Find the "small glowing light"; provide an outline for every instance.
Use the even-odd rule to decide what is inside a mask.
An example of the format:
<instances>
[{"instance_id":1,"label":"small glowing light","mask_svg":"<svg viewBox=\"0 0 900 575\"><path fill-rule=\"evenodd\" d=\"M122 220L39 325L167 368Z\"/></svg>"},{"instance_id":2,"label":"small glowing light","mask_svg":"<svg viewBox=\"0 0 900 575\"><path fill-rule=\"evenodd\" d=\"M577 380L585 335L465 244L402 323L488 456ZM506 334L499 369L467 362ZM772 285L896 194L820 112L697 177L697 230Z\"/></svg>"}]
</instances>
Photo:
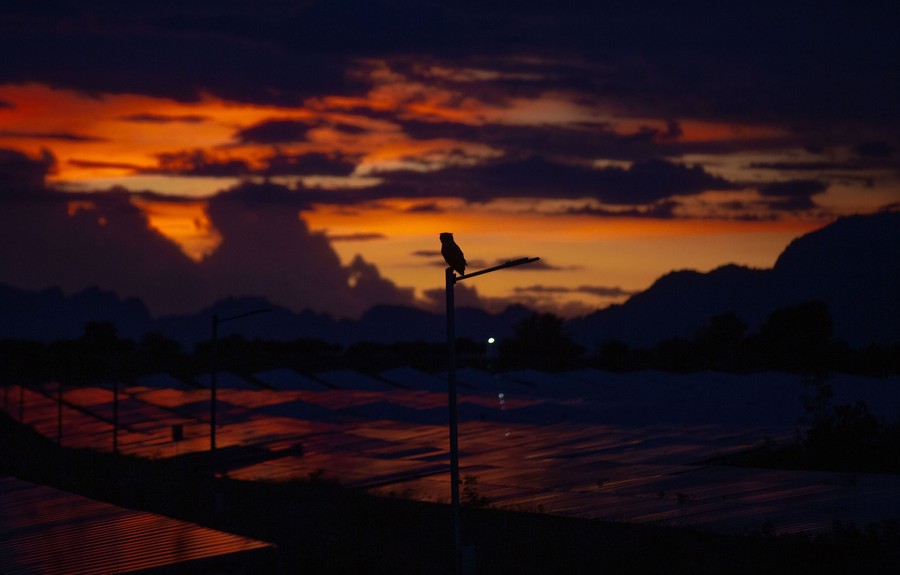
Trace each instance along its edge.
<instances>
[{"instance_id":1,"label":"small glowing light","mask_svg":"<svg viewBox=\"0 0 900 575\"><path fill-rule=\"evenodd\" d=\"M501 400L505 398L505 394L501 392L498 396Z\"/></svg>"},{"instance_id":2,"label":"small glowing light","mask_svg":"<svg viewBox=\"0 0 900 575\"><path fill-rule=\"evenodd\" d=\"M491 344L495 343L495 338L491 337L489 337L487 341L488 341L489 344Z\"/></svg>"}]
</instances>

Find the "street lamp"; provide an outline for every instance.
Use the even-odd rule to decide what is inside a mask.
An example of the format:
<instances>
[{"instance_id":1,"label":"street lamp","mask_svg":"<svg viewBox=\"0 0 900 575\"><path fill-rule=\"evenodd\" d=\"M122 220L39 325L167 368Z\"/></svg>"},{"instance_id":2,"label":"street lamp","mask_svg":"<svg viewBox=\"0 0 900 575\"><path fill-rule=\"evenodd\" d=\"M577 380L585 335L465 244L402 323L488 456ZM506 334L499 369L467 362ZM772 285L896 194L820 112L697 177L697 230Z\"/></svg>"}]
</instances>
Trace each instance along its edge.
<instances>
[{"instance_id":1,"label":"street lamp","mask_svg":"<svg viewBox=\"0 0 900 575\"><path fill-rule=\"evenodd\" d=\"M488 371L492 373L494 366L494 360L496 355L497 349L497 340L493 337L489 337L487 341L485 357L485 365Z\"/></svg>"},{"instance_id":2,"label":"street lamp","mask_svg":"<svg viewBox=\"0 0 900 575\"><path fill-rule=\"evenodd\" d=\"M454 544L454 573L459 574L462 570L462 552L460 518L459 471L458 427L457 384L456 380L455 311L454 287L457 282L488 273L515 266L532 263L538 261L538 257L507 261L500 265L466 274L456 275L451 267L445 269L448 360L448 393L449 415L450 463L451 502L453 516Z\"/></svg>"},{"instance_id":3,"label":"street lamp","mask_svg":"<svg viewBox=\"0 0 900 575\"><path fill-rule=\"evenodd\" d=\"M210 458L213 475L215 474L216 438L217 385L217 366L218 332L219 324L257 314L271 311L271 308L262 308L236 315L223 318L220 318L217 313L212 316L211 330L212 332L212 345L210 367Z\"/></svg>"}]
</instances>

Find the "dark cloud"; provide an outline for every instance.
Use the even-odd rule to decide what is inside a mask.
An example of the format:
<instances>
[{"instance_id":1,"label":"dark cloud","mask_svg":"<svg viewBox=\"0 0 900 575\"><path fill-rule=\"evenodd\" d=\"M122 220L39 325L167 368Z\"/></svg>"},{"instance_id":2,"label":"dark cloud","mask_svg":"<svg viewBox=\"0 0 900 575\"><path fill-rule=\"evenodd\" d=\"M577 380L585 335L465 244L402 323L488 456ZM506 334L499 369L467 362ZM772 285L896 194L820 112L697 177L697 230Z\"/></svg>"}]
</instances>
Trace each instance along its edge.
<instances>
[{"instance_id":1,"label":"dark cloud","mask_svg":"<svg viewBox=\"0 0 900 575\"><path fill-rule=\"evenodd\" d=\"M526 265L516 266L508 268L511 271L550 271L573 270L581 269L581 266L576 266L562 267L549 264L546 259L541 259ZM534 257L533 256L520 256L496 260L491 266L499 265L527 257Z\"/></svg>"},{"instance_id":2,"label":"dark cloud","mask_svg":"<svg viewBox=\"0 0 900 575\"><path fill-rule=\"evenodd\" d=\"M887 119L896 127L897 64L900 47L896 32L899 11L890 3L832 3L817 9L765 0L751 4L688 6L646 1L603 8L588 4L552 9L541 3L518 3L516 10L485 4L342 0L334 2L274 3L223 2L215 4L139 0L118 5L114 11L96 3L56 3L53 9L36 10L27 1L6 6L0 25L0 53L13 54L0 71L0 82L42 82L92 93L139 93L194 101L204 92L234 100L294 105L316 94L360 94L368 86L364 78L346 71L365 58L418 61L499 71L491 78L463 74L439 78L447 84L478 85L485 99L492 89L504 95L574 90L616 100L635 113L650 110L669 118L755 118L761 122L787 118L809 122L835 118L857 121ZM429 74L427 65L419 69L422 76Z\"/></svg>"},{"instance_id":3,"label":"dark cloud","mask_svg":"<svg viewBox=\"0 0 900 575\"><path fill-rule=\"evenodd\" d=\"M0 109L13 109L15 108L14 104L11 103L4 100L0 99Z\"/></svg>"},{"instance_id":4,"label":"dark cloud","mask_svg":"<svg viewBox=\"0 0 900 575\"><path fill-rule=\"evenodd\" d=\"M480 170L479 178L487 190L498 190L497 196L517 196L569 198L592 197L609 204L637 205L650 203L680 195L694 195L710 190L738 190L738 185L708 173L701 166L688 166L660 160L637 162L628 168L615 167L597 168L553 162L540 157L532 157L516 162L491 164Z\"/></svg>"},{"instance_id":5,"label":"dark cloud","mask_svg":"<svg viewBox=\"0 0 900 575\"><path fill-rule=\"evenodd\" d=\"M436 203L432 202L426 203L418 203L405 209L405 212L410 213L443 213L445 210Z\"/></svg>"},{"instance_id":6,"label":"dark cloud","mask_svg":"<svg viewBox=\"0 0 900 575\"><path fill-rule=\"evenodd\" d=\"M700 166L688 166L660 160L637 162L628 168L614 167L598 168L557 163L536 156L516 162L491 164L482 169L479 176L486 189L499 191L506 196L549 197L569 198L592 197L609 204L637 205L650 203L676 196L697 194L710 190L738 190L738 185L708 173Z\"/></svg>"},{"instance_id":7,"label":"dark cloud","mask_svg":"<svg viewBox=\"0 0 900 575\"><path fill-rule=\"evenodd\" d=\"M607 204L622 205L655 205L659 211L655 217L663 217L663 211L673 208L675 204L667 203L672 196L696 195L710 190L739 190L744 186L706 172L701 166L691 166L660 160L637 162L626 168L617 167L595 168L583 165L558 162L535 156L518 160L498 160L471 167L455 166L432 172L405 170L378 173L383 183L364 189L347 189L322 192L308 191L310 202L349 204L391 198L423 198L457 197L470 202L482 203L501 198L557 198L566 199L593 198Z\"/></svg>"},{"instance_id":8,"label":"dark cloud","mask_svg":"<svg viewBox=\"0 0 900 575\"><path fill-rule=\"evenodd\" d=\"M281 185L270 183L257 184L245 182L219 193L213 201L228 205L237 205L252 213L258 210L277 209L286 213L288 219L296 217L296 211L309 209L310 205L306 195L301 191L294 190Z\"/></svg>"},{"instance_id":9,"label":"dark cloud","mask_svg":"<svg viewBox=\"0 0 900 575\"><path fill-rule=\"evenodd\" d=\"M428 140L443 138L477 142L508 151L512 157L527 157L537 155L589 160L601 157L613 160L634 161L649 160L655 158L682 155L682 146L673 140L663 140L659 131L649 129L633 134L618 134L606 123L582 123L570 125L545 125L531 126L495 124L475 125L446 122L427 122L414 120L396 121L406 133L415 139Z\"/></svg>"},{"instance_id":10,"label":"dark cloud","mask_svg":"<svg viewBox=\"0 0 900 575\"><path fill-rule=\"evenodd\" d=\"M146 167L134 164L117 162L109 162L75 159L70 159L67 164L82 168L109 169L114 169L118 170L122 169L131 170L135 172L140 171Z\"/></svg>"},{"instance_id":11,"label":"dark cloud","mask_svg":"<svg viewBox=\"0 0 900 575\"><path fill-rule=\"evenodd\" d=\"M576 288L576 292L592 294L597 296L613 298L629 296L636 294L639 290L626 290L618 286L597 286L581 285Z\"/></svg>"},{"instance_id":12,"label":"dark cloud","mask_svg":"<svg viewBox=\"0 0 900 575\"><path fill-rule=\"evenodd\" d=\"M306 29L317 25L287 11L282 3L265 8L235 1L212 9L201 4L138 1L120 5L113 12L93 3L59 6L54 10L33 11L26 7L6 6L0 25L0 53L15 54L0 70L0 83L41 82L94 94L109 93L133 93L197 102L204 93L236 101L293 105L316 93L358 93L354 79L346 77L347 56L303 45L299 22Z\"/></svg>"},{"instance_id":13,"label":"dark cloud","mask_svg":"<svg viewBox=\"0 0 900 575\"><path fill-rule=\"evenodd\" d=\"M56 163L55 157L46 149L39 159L32 158L20 151L0 148L0 199L20 193L24 190L43 190L45 178Z\"/></svg>"},{"instance_id":14,"label":"dark cloud","mask_svg":"<svg viewBox=\"0 0 900 575\"><path fill-rule=\"evenodd\" d=\"M224 295L242 296L258 293L263 285L267 296L273 303L284 305L298 301L316 302L321 310L335 310L346 303L347 276L324 234L310 234L304 221L299 218L296 210L286 209L294 199L290 191L273 185L261 186L244 185L215 196L211 201L208 209L211 220L225 239L213 254L201 263L204 273Z\"/></svg>"},{"instance_id":15,"label":"dark cloud","mask_svg":"<svg viewBox=\"0 0 900 575\"><path fill-rule=\"evenodd\" d=\"M480 308L495 307L497 306L489 306L487 301L479 295L476 286L460 282L455 284L454 288L454 302L457 309L465 307ZM445 310L445 306L446 288L437 288L424 290L423 295L429 308L439 311Z\"/></svg>"},{"instance_id":16,"label":"dark cloud","mask_svg":"<svg viewBox=\"0 0 900 575\"><path fill-rule=\"evenodd\" d=\"M211 157L201 149L189 151L165 153L157 155L158 167L144 170L148 173L161 173L173 175L207 177L237 177L250 175L253 171L246 161L238 159L219 160Z\"/></svg>"},{"instance_id":17,"label":"dark cloud","mask_svg":"<svg viewBox=\"0 0 900 575\"><path fill-rule=\"evenodd\" d=\"M758 187L759 193L764 197L767 207L771 210L791 212L811 210L817 207L813 201L812 197L823 193L828 189L828 184L817 180L790 180L792 181L776 182L762 185Z\"/></svg>"},{"instance_id":18,"label":"dark cloud","mask_svg":"<svg viewBox=\"0 0 900 575\"><path fill-rule=\"evenodd\" d=\"M192 124L201 124L209 119L201 115L168 115L149 113L141 113L122 117L122 121L138 123L161 124L181 123Z\"/></svg>"},{"instance_id":19,"label":"dark cloud","mask_svg":"<svg viewBox=\"0 0 900 575\"><path fill-rule=\"evenodd\" d=\"M360 135L368 132L367 128L346 123L342 123L338 122L330 125L330 127L341 133L351 135Z\"/></svg>"},{"instance_id":20,"label":"dark cloud","mask_svg":"<svg viewBox=\"0 0 900 575\"><path fill-rule=\"evenodd\" d=\"M846 171L851 171L863 169L860 165L840 162L771 162L767 163L751 163L750 167L756 169L766 169L778 171L804 171L817 172L837 170Z\"/></svg>"},{"instance_id":21,"label":"dark cloud","mask_svg":"<svg viewBox=\"0 0 900 575\"><path fill-rule=\"evenodd\" d=\"M565 295L575 293L580 293L592 295L604 298L620 298L632 295L638 292L631 290L625 290L618 286L595 286L583 285L576 287L554 286L548 286L539 284L529 286L513 288L515 293L527 293L547 295Z\"/></svg>"},{"instance_id":22,"label":"dark cloud","mask_svg":"<svg viewBox=\"0 0 900 575\"><path fill-rule=\"evenodd\" d=\"M219 159L202 150L191 150L157 154L157 167L129 166L144 173L165 174L192 177L215 177L230 178L250 176L272 177L277 176L349 176L356 168L356 159L340 154L328 154L316 152L297 154L285 154L278 152L262 159L263 166L252 166L249 161L236 157ZM76 160L72 164L99 167L113 167L103 162Z\"/></svg>"},{"instance_id":23,"label":"dark cloud","mask_svg":"<svg viewBox=\"0 0 900 575\"><path fill-rule=\"evenodd\" d=\"M263 294L274 303L297 309L310 308L342 316L357 315L377 303L413 304L413 289L399 287L381 275L376 267L358 255L348 267L343 266L325 234L311 232L298 213L306 204L300 193L274 184L244 184L212 198L208 214L225 239L216 252L200 264L204 272L224 295Z\"/></svg>"},{"instance_id":24,"label":"dark cloud","mask_svg":"<svg viewBox=\"0 0 900 575\"><path fill-rule=\"evenodd\" d=\"M144 213L131 202L132 194L124 190L64 193L42 187L48 159L35 160L18 152L0 149L0 199L5 205L0 211L0 227L8 241L0 242L0 282L35 290L54 285L71 292L96 285L124 296L140 297L155 314L195 311L227 296L263 296L273 302L296 310L313 309L341 316L356 315L379 303L412 305L413 288L404 288L381 276L376 266L359 257L344 267L325 234L311 232L299 213L307 205L299 192L271 184L243 184L209 199L208 215L224 240L214 253L199 263L188 258L177 245L150 227ZM9 192L15 186L20 190L29 185L28 193ZM152 194L141 194L148 202L159 198Z\"/></svg>"},{"instance_id":25,"label":"dark cloud","mask_svg":"<svg viewBox=\"0 0 900 575\"><path fill-rule=\"evenodd\" d=\"M584 206L576 208L570 208L561 213L564 215L585 215L603 217L667 219L675 217L675 211L681 204L675 201L668 200L649 205L635 208L613 210L591 206Z\"/></svg>"},{"instance_id":26,"label":"dark cloud","mask_svg":"<svg viewBox=\"0 0 900 575\"><path fill-rule=\"evenodd\" d=\"M791 197L789 198L803 197L808 198L814 195L824 193L828 187L826 183L816 180L789 180L791 181L777 182L761 185L757 188L760 194L767 197Z\"/></svg>"},{"instance_id":27,"label":"dark cloud","mask_svg":"<svg viewBox=\"0 0 900 575\"><path fill-rule=\"evenodd\" d=\"M351 158L338 154L329 154L314 152L302 154L292 155L278 153L266 159L268 166L262 173L270 176L285 175L349 176L356 169L356 162Z\"/></svg>"},{"instance_id":28,"label":"dark cloud","mask_svg":"<svg viewBox=\"0 0 900 575\"><path fill-rule=\"evenodd\" d=\"M325 234L311 232L298 212L307 205L298 192L272 184L243 184L218 195L210 201L209 215L224 239L218 249L198 266L213 287L216 297L228 295L263 295L274 303L296 309L310 308L342 316L358 315L376 303L413 304L412 288L401 288L379 274L377 267L358 256L346 268L342 265Z\"/></svg>"},{"instance_id":29,"label":"dark cloud","mask_svg":"<svg viewBox=\"0 0 900 575\"><path fill-rule=\"evenodd\" d=\"M75 142L99 142L108 141L104 138L80 134L64 132L40 132L0 130L0 137L7 138L37 139L40 140L57 140Z\"/></svg>"},{"instance_id":30,"label":"dark cloud","mask_svg":"<svg viewBox=\"0 0 900 575\"><path fill-rule=\"evenodd\" d=\"M389 305L412 305L414 297L414 288L399 288L390 280L381 276L375 265L365 261L361 255L357 254L347 268L350 291L355 304L354 315L360 313L376 302ZM348 310L343 310L344 315Z\"/></svg>"},{"instance_id":31,"label":"dark cloud","mask_svg":"<svg viewBox=\"0 0 900 575\"><path fill-rule=\"evenodd\" d=\"M789 196L780 198L770 199L764 203L767 209L780 212L800 212L815 209L817 206L810 196L805 196L800 195L796 196Z\"/></svg>"},{"instance_id":32,"label":"dark cloud","mask_svg":"<svg viewBox=\"0 0 900 575\"><path fill-rule=\"evenodd\" d=\"M667 123L666 131L655 135L661 140L676 140L682 137L684 133L680 123L674 120L669 120Z\"/></svg>"},{"instance_id":33,"label":"dark cloud","mask_svg":"<svg viewBox=\"0 0 900 575\"><path fill-rule=\"evenodd\" d=\"M860 157L875 158L886 158L892 156L895 151L895 147L884 141L870 141L861 143L854 148L854 150Z\"/></svg>"},{"instance_id":34,"label":"dark cloud","mask_svg":"<svg viewBox=\"0 0 900 575\"><path fill-rule=\"evenodd\" d=\"M306 140L306 135L315 125L308 122L296 120L269 120L241 130L235 134L235 138L244 143L256 143L269 144L299 142Z\"/></svg>"},{"instance_id":35,"label":"dark cloud","mask_svg":"<svg viewBox=\"0 0 900 575\"><path fill-rule=\"evenodd\" d=\"M804 150L812 154L821 155L826 152L826 148L824 145L820 144L807 143L803 147Z\"/></svg>"},{"instance_id":36,"label":"dark cloud","mask_svg":"<svg viewBox=\"0 0 900 575\"><path fill-rule=\"evenodd\" d=\"M196 266L171 242L150 228L145 217L130 201L131 195L123 191L89 194L68 194L42 189L35 194L17 197L14 205L9 203L0 212L0 226L6 239L0 243L0 281L28 289L43 289L49 286L58 286L68 292L98 286L115 291L123 296L140 296L153 311L195 310L208 303L202 279L197 273Z\"/></svg>"},{"instance_id":37,"label":"dark cloud","mask_svg":"<svg viewBox=\"0 0 900 575\"><path fill-rule=\"evenodd\" d=\"M327 239L332 242L343 241L368 241L384 239L388 236L380 233L354 233L352 234L326 234Z\"/></svg>"},{"instance_id":38,"label":"dark cloud","mask_svg":"<svg viewBox=\"0 0 900 575\"><path fill-rule=\"evenodd\" d=\"M573 292L572 288L560 286L546 286L537 284L539 285L516 287L512 290L516 293L526 293L549 294L553 295L560 294L567 294Z\"/></svg>"}]
</instances>

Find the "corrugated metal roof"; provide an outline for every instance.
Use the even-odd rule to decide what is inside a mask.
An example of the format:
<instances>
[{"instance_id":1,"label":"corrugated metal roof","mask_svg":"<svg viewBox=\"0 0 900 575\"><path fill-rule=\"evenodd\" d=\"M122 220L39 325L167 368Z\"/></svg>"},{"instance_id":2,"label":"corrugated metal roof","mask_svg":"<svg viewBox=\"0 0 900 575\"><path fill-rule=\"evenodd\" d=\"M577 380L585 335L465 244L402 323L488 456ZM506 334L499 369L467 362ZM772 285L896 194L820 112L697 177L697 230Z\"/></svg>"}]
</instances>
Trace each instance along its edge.
<instances>
[{"instance_id":1,"label":"corrugated metal roof","mask_svg":"<svg viewBox=\"0 0 900 575\"><path fill-rule=\"evenodd\" d=\"M199 573L212 568L218 573L226 572L260 558L274 550L272 544L222 532L147 512L130 510L55 489L7 477L0 477L0 573L7 575L95 575L164 572L189 565Z\"/></svg>"}]
</instances>

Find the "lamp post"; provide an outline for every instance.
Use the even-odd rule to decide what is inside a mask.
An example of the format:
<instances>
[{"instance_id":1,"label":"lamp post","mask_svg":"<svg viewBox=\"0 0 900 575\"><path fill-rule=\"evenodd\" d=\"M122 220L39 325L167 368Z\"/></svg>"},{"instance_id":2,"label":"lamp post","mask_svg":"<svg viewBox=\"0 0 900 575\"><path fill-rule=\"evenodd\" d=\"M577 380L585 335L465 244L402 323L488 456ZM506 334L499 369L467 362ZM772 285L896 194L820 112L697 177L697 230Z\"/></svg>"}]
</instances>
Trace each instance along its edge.
<instances>
[{"instance_id":1,"label":"lamp post","mask_svg":"<svg viewBox=\"0 0 900 575\"><path fill-rule=\"evenodd\" d=\"M62 445L62 414L63 392L63 384L60 379L57 383L57 445L61 447Z\"/></svg>"},{"instance_id":2,"label":"lamp post","mask_svg":"<svg viewBox=\"0 0 900 575\"><path fill-rule=\"evenodd\" d=\"M497 340L493 337L488 337L486 344L485 365L488 372L494 372L494 361L497 349Z\"/></svg>"},{"instance_id":3,"label":"lamp post","mask_svg":"<svg viewBox=\"0 0 900 575\"><path fill-rule=\"evenodd\" d=\"M119 384L118 377L114 377L113 382L113 393L114 397L113 406L113 453L118 455L118 440L119 418Z\"/></svg>"},{"instance_id":4,"label":"lamp post","mask_svg":"<svg viewBox=\"0 0 900 575\"><path fill-rule=\"evenodd\" d=\"M217 313L213 315L211 325L212 345L210 365L210 459L213 476L215 473L216 439L217 386L217 374L218 330L219 324L257 314L271 311L271 308L262 308L228 317L220 318Z\"/></svg>"},{"instance_id":5,"label":"lamp post","mask_svg":"<svg viewBox=\"0 0 900 575\"><path fill-rule=\"evenodd\" d=\"M451 501L453 519L454 563L454 573L458 574L462 573L462 550L460 516L458 428L458 416L456 370L455 304L454 293L454 287L457 282L488 273L515 266L536 262L541 258L534 257L508 261L500 265L466 274L456 275L449 266L445 271L448 360L448 394L449 416L450 466Z\"/></svg>"}]
</instances>

